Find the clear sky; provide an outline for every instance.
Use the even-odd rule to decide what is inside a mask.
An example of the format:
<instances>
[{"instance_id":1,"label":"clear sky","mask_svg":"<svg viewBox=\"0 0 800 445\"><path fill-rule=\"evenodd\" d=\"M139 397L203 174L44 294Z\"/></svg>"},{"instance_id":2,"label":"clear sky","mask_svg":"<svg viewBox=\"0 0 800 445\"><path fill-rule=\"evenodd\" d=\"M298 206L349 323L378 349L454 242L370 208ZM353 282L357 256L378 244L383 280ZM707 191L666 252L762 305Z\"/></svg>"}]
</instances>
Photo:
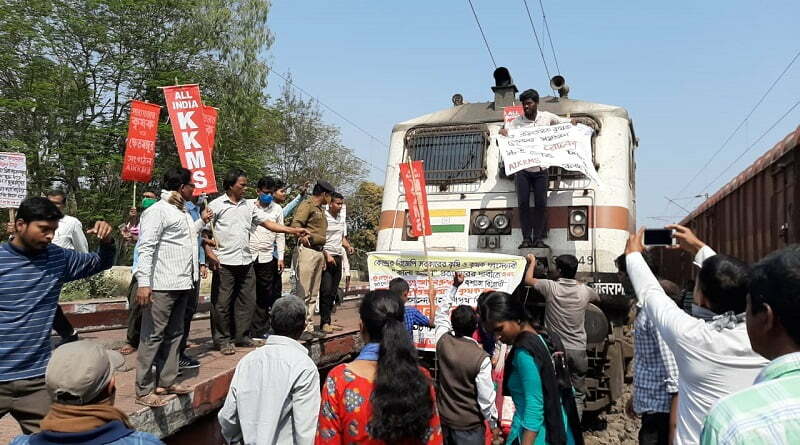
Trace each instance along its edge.
<instances>
[{"instance_id":1,"label":"clear sky","mask_svg":"<svg viewBox=\"0 0 800 445\"><path fill-rule=\"evenodd\" d=\"M800 49L797 19L800 15L799 0L760 2L733 0L658 2L605 1L601 2L571 2L543 0L560 70L571 87L570 98L624 106L632 116L640 144L637 156L637 224L652 226L664 223L654 217L678 220L687 213L666 201L668 195L689 211L702 201L691 196L714 192L800 124L800 105L727 171L727 166L800 99L800 59L788 72L707 169L700 171ZM268 23L276 38L268 58L277 71L291 71L295 83L385 143L395 123L451 106L450 97L458 91L470 102L492 101L493 66L467 1L441 0L390 2L382 1L306 1L274 0ZM544 95L549 93L547 78L522 0L472 0L498 66L507 66L520 90L533 87ZM385 167L387 148L329 111L324 112L327 121L341 127L344 142L361 157L378 166ZM541 40L544 30L539 0L527 0ZM268 93L276 96L283 81L271 75ZM383 184L384 172L372 168L369 179ZM551 74L556 73L549 45L545 53Z\"/></svg>"}]
</instances>

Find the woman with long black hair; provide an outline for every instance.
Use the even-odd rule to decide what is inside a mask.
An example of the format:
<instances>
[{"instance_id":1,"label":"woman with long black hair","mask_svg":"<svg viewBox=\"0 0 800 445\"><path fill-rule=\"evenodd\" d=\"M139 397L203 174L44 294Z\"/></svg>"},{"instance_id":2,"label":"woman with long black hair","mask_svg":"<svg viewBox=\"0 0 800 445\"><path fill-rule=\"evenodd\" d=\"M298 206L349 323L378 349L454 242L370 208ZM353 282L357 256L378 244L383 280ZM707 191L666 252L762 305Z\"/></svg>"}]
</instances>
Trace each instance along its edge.
<instances>
[{"instance_id":1,"label":"woman with long black hair","mask_svg":"<svg viewBox=\"0 0 800 445\"><path fill-rule=\"evenodd\" d=\"M415 350L404 327L404 309L402 301L393 293L387 290L377 290L365 294L360 307L361 333L365 345L360 354L353 362L335 367L329 373L322 391L322 397L316 441L317 445L349 444L353 443L373 445L385 444L430 445L442 444L440 423L435 403L433 386L429 373L419 366Z\"/></svg>"},{"instance_id":2,"label":"woman with long black hair","mask_svg":"<svg viewBox=\"0 0 800 445\"><path fill-rule=\"evenodd\" d=\"M502 342L513 346L510 354L505 360L504 393L511 396L515 406L515 410L510 432L506 440L506 445L582 445L583 441L572 389L563 366L563 358L559 360L552 355L558 348L553 345L561 344L558 339L539 332L532 325L530 315L519 296L501 292L493 292L482 299L479 306L481 321Z\"/></svg>"}]
</instances>

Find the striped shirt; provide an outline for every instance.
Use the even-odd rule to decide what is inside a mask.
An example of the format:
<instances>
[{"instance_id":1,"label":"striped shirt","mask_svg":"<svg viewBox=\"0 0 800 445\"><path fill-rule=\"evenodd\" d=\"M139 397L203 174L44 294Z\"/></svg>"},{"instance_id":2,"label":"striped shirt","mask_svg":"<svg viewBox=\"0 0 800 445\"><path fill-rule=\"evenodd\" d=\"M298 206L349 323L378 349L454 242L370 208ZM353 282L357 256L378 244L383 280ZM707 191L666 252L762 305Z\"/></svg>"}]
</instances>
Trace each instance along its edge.
<instances>
[{"instance_id":1,"label":"striped shirt","mask_svg":"<svg viewBox=\"0 0 800 445\"><path fill-rule=\"evenodd\" d=\"M194 221L186 209L182 211L167 201L172 192L162 191L162 199L150 207L142 215L138 248L139 254L136 275L139 287L148 287L158 291L183 290L192 289L199 276L198 234L204 225L202 219Z\"/></svg>"},{"instance_id":2,"label":"striped shirt","mask_svg":"<svg viewBox=\"0 0 800 445\"><path fill-rule=\"evenodd\" d=\"M635 412L639 414L648 413L670 413L672 397L678 393L678 369L675 358L653 324L644 311L640 311L634 323L634 346L635 350L634 379L634 396L633 407Z\"/></svg>"},{"instance_id":3,"label":"striped shirt","mask_svg":"<svg viewBox=\"0 0 800 445\"><path fill-rule=\"evenodd\" d=\"M51 244L43 251L28 255L6 242L0 246L0 382L32 378L43 376L51 353L50 334L61 288L64 283L88 277L111 267L114 259L115 249L113 244L101 243L99 254L82 253Z\"/></svg>"},{"instance_id":4,"label":"striped shirt","mask_svg":"<svg viewBox=\"0 0 800 445\"><path fill-rule=\"evenodd\" d=\"M718 402L705 419L701 441L701 445L787 444L800 444L800 352L794 352L774 359L758 376L753 386L723 398Z\"/></svg>"},{"instance_id":5,"label":"striped shirt","mask_svg":"<svg viewBox=\"0 0 800 445\"><path fill-rule=\"evenodd\" d=\"M744 322L735 324L733 328L722 327L713 322L706 322L685 313L665 292L639 253L633 253L626 256L627 270L636 293L638 304L655 326L675 357L680 374L678 384L679 393L678 420L675 445L693 445L699 443L703 420L716 402L721 398L750 386L754 380L767 364L766 360L752 350ZM717 254L706 245L697 254L695 260L700 265L706 259Z\"/></svg>"},{"instance_id":6,"label":"striped shirt","mask_svg":"<svg viewBox=\"0 0 800 445\"><path fill-rule=\"evenodd\" d=\"M131 273L135 275L138 267L139 247L140 238L139 237L139 225L135 225L137 240L133 250L133 256L132 260ZM200 220L200 207L188 200L185 204L186 209L189 213L194 221ZM198 237L198 259L200 265L206 265L206 258L205 251L203 248L201 237Z\"/></svg>"}]
</instances>

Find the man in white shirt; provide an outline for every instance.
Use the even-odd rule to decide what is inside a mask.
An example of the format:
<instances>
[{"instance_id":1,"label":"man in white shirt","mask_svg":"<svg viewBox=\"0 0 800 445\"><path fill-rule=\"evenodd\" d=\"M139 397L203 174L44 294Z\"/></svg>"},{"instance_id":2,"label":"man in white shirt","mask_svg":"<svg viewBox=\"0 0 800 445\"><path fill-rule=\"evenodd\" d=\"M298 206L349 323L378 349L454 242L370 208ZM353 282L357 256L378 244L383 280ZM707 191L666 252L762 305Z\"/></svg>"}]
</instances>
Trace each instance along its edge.
<instances>
[{"instance_id":1,"label":"man in white shirt","mask_svg":"<svg viewBox=\"0 0 800 445\"><path fill-rule=\"evenodd\" d=\"M492 369L491 360L482 347L472 336L478 325L478 316L474 309L467 305L459 305L450 314L450 310L454 304L457 290L464 280L464 274L454 273L453 286L437 307L435 318L435 330L436 352L439 364L439 386L437 390L438 409L441 417L444 442L448 444L481 445L485 443L485 432L483 422L487 421L495 437L499 437L498 428L498 413L495 403L496 393L491 375Z\"/></svg>"},{"instance_id":2,"label":"man in white shirt","mask_svg":"<svg viewBox=\"0 0 800 445\"><path fill-rule=\"evenodd\" d=\"M269 330L269 311L275 301L279 298L281 294L275 294L275 281L281 281L281 273L284 267L285 234L273 232L259 225L254 225L251 230L250 247L254 255L254 261L253 265L256 281L256 305L255 312L251 326L251 336L258 338L265 337ZM278 179L270 177L262 177L258 183L258 198L250 200L255 207L263 211L270 221L283 225L284 220L283 210L277 198L278 192L285 188L285 184Z\"/></svg>"},{"instance_id":3,"label":"man in white shirt","mask_svg":"<svg viewBox=\"0 0 800 445\"><path fill-rule=\"evenodd\" d=\"M228 443L242 443L246 445L310 445L314 443L321 400L319 376L316 364L309 356L307 349L297 341L305 328L306 308L303 301L293 295L277 299L270 314L271 323L274 334L269 336L265 345L247 354L237 365L224 405L218 414L222 435Z\"/></svg>"},{"instance_id":4,"label":"man in white shirt","mask_svg":"<svg viewBox=\"0 0 800 445\"><path fill-rule=\"evenodd\" d=\"M327 334L344 329L332 323L331 317L342 276L342 259L348 253L352 254L353 250L347 238L347 226L344 212L342 210L344 203L344 196L337 192L333 192L331 200L324 212L327 220L326 239L323 249L326 265L321 279L319 308L320 312L320 330Z\"/></svg>"},{"instance_id":5,"label":"man in white shirt","mask_svg":"<svg viewBox=\"0 0 800 445\"><path fill-rule=\"evenodd\" d=\"M52 190L47 192L46 197L51 202L62 212L63 216L59 221L58 226L53 238L52 243L60 247L77 251L83 253L88 253L88 243L82 227L82 223L78 219L68 215L65 213L66 195L64 191L60 190ZM59 304L53 322L53 329L63 338L59 345L78 340L79 338L77 332L66 317Z\"/></svg>"},{"instance_id":6,"label":"man in white shirt","mask_svg":"<svg viewBox=\"0 0 800 445\"><path fill-rule=\"evenodd\" d=\"M515 185L519 210L519 215L523 241L518 248L549 248L543 241L546 229L546 216L548 181L548 173L546 168L536 167L531 167L514 174ZM529 89L520 94L519 99L525 113L507 124L504 128L499 131L501 135L508 135L506 130L537 126L546 126L565 123L577 123L576 119L563 118L551 113L538 110L539 96L537 90ZM530 202L531 187L533 191L535 208L531 219Z\"/></svg>"},{"instance_id":7,"label":"man in white shirt","mask_svg":"<svg viewBox=\"0 0 800 445\"><path fill-rule=\"evenodd\" d=\"M212 335L215 346L225 355L233 355L236 351L234 345L242 347L253 347L258 346L264 342L248 337L256 304L255 275L253 269L253 253L250 246L251 227L259 225L275 233L288 233L300 236L306 235L308 230L300 228L290 228L270 220L266 213L242 197L247 189L248 179L245 172L239 169L233 169L225 175L223 182L224 194L209 203L209 207L215 215L212 222L211 227L216 247L206 246L207 261L215 270L212 280L211 302L212 306L211 317Z\"/></svg>"},{"instance_id":8,"label":"man in white shirt","mask_svg":"<svg viewBox=\"0 0 800 445\"><path fill-rule=\"evenodd\" d=\"M184 333L184 316L189 298L196 298L194 288L199 280L198 235L211 216L211 212L207 209L196 222L186 208L186 202L191 199L195 189L189 170L184 168L171 168L165 172L162 185L161 200L144 212L140 224L139 259L136 277L138 284L137 299L143 310L140 340L138 349L136 383L136 403L151 407L163 406L166 402L160 397L169 394L185 394L191 392L189 388L174 383L177 376L179 346ZM163 357L163 364L153 369L158 355Z\"/></svg>"},{"instance_id":9,"label":"man in white shirt","mask_svg":"<svg viewBox=\"0 0 800 445\"><path fill-rule=\"evenodd\" d=\"M707 321L695 318L683 311L668 297L643 258L643 229L629 239L626 249L627 272L638 299L638 305L655 326L675 357L679 371L678 392L678 423L675 444L680 445L699 443L703 420L715 402L721 398L751 385L767 361L751 349L744 318L749 281L749 267L735 258L717 254L685 227L675 225L666 227L673 230L681 248L695 255L695 263L701 265L694 294L695 303L719 315Z\"/></svg>"},{"instance_id":10,"label":"man in white shirt","mask_svg":"<svg viewBox=\"0 0 800 445\"><path fill-rule=\"evenodd\" d=\"M59 220L59 224L54 236L52 243L61 247L74 250L83 253L88 253L88 243L82 228L82 224L77 218L64 214L63 218ZM63 213L65 208L66 200L66 196L64 192L59 190L52 190L47 193L47 198L57 206Z\"/></svg>"}]
</instances>

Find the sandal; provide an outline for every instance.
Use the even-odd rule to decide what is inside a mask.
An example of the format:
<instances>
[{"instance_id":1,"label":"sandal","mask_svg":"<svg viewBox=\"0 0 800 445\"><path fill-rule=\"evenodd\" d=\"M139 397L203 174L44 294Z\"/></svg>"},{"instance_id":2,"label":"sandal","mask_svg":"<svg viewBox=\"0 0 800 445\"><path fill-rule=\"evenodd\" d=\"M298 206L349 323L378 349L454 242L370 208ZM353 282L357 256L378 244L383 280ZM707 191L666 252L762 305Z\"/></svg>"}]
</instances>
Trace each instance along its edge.
<instances>
[{"instance_id":1,"label":"sandal","mask_svg":"<svg viewBox=\"0 0 800 445\"><path fill-rule=\"evenodd\" d=\"M193 390L192 388L178 384L167 387L159 387L155 389L154 393L157 395L170 395L168 394L182 395L191 393Z\"/></svg>"},{"instance_id":2,"label":"sandal","mask_svg":"<svg viewBox=\"0 0 800 445\"><path fill-rule=\"evenodd\" d=\"M131 345L126 343L125 345L120 348L118 352L123 355L129 355L137 351L137 348Z\"/></svg>"},{"instance_id":3,"label":"sandal","mask_svg":"<svg viewBox=\"0 0 800 445\"><path fill-rule=\"evenodd\" d=\"M152 408L156 408L165 406L168 403L165 401L154 392L143 396L137 396L135 400L135 404L146 406Z\"/></svg>"}]
</instances>

